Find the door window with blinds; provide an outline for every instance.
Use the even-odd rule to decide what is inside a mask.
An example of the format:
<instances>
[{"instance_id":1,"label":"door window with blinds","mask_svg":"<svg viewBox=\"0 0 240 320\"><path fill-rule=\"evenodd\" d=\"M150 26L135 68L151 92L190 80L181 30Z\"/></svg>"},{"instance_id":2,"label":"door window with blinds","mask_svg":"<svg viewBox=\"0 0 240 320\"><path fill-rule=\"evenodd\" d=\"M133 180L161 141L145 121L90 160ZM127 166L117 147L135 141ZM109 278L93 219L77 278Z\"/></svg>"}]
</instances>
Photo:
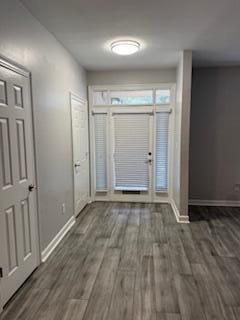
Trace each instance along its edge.
<instances>
[{"instance_id":1,"label":"door window with blinds","mask_svg":"<svg viewBox=\"0 0 240 320\"><path fill-rule=\"evenodd\" d=\"M117 200L124 195L142 196L142 201L154 201L154 197L158 195L168 195L170 186L170 169L171 113L173 108L174 94L173 85L160 85L155 87L148 86L143 88L136 87L132 88L110 87L93 87L91 94L91 110L92 144L94 156L92 159L93 194L103 194L111 200Z\"/></svg>"},{"instance_id":2,"label":"door window with blinds","mask_svg":"<svg viewBox=\"0 0 240 320\"><path fill-rule=\"evenodd\" d=\"M150 118L149 114L117 113L113 115L114 119L114 130L113 134L114 140L114 157L113 155L114 163L114 190L139 191L147 191L149 188L149 174L148 155L150 148L150 132L149 128Z\"/></svg>"},{"instance_id":3,"label":"door window with blinds","mask_svg":"<svg viewBox=\"0 0 240 320\"><path fill-rule=\"evenodd\" d=\"M96 113L94 116L94 132L95 152L95 166L96 170L95 171L96 179L95 188L97 192L101 192L107 191L108 187L107 180L107 113Z\"/></svg>"},{"instance_id":4,"label":"door window with blinds","mask_svg":"<svg viewBox=\"0 0 240 320\"><path fill-rule=\"evenodd\" d=\"M169 141L169 118L170 112L156 112L155 119L156 117L156 124L155 139L156 143L155 158L155 182L156 180L155 189L158 192L168 192L168 169L169 147L168 149Z\"/></svg>"}]
</instances>

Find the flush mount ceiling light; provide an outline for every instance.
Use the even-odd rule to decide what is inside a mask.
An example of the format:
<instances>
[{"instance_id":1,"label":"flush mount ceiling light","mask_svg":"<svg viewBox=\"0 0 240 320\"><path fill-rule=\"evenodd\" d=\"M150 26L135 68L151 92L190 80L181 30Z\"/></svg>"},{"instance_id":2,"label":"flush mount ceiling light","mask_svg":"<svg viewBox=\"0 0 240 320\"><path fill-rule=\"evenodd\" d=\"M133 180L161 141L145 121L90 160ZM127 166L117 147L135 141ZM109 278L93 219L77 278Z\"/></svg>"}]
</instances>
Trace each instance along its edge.
<instances>
[{"instance_id":1,"label":"flush mount ceiling light","mask_svg":"<svg viewBox=\"0 0 240 320\"><path fill-rule=\"evenodd\" d=\"M139 51L140 49L140 45L137 41L129 40L120 40L112 43L111 44L111 49L115 54L122 55L131 55Z\"/></svg>"}]
</instances>

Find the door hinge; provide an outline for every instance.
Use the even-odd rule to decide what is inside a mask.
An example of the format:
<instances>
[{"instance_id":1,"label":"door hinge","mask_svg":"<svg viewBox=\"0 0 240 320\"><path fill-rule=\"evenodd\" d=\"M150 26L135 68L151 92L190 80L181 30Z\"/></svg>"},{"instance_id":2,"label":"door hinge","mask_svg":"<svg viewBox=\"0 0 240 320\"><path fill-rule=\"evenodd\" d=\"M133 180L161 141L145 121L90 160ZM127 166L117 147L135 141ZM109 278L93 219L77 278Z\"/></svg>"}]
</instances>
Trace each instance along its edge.
<instances>
[{"instance_id":1,"label":"door hinge","mask_svg":"<svg viewBox=\"0 0 240 320\"><path fill-rule=\"evenodd\" d=\"M3 278L3 269L4 268L0 267L0 278Z\"/></svg>"}]
</instances>

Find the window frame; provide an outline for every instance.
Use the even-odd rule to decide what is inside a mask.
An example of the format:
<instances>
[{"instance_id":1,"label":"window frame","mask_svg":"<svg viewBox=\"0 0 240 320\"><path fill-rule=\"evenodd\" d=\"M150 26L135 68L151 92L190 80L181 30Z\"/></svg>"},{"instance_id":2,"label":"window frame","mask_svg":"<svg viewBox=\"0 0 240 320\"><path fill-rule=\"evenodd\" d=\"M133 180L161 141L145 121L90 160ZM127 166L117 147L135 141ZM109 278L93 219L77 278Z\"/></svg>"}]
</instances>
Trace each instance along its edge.
<instances>
[{"instance_id":1,"label":"window frame","mask_svg":"<svg viewBox=\"0 0 240 320\"><path fill-rule=\"evenodd\" d=\"M133 107L138 106L136 107L147 106L169 106L173 104L172 98L174 98L173 93L172 95L172 90L175 85L174 83L161 83L163 84L145 85L127 85L95 86L90 86L92 98L91 100L92 102L92 106L96 108L103 107L111 106L114 107ZM111 101L111 97L110 92L119 91L149 91L152 90L153 92L153 102L148 104L147 103L141 104L112 104ZM164 104L160 104L156 103L156 91L159 90L170 90L170 103ZM94 104L94 98L93 96L94 92L100 92L102 91L107 92L107 103L105 104Z\"/></svg>"},{"instance_id":2,"label":"window frame","mask_svg":"<svg viewBox=\"0 0 240 320\"><path fill-rule=\"evenodd\" d=\"M135 196L117 195L114 194L113 185L113 177L114 179L113 171L114 167L112 161L112 156L111 151L113 143L112 130L112 115L118 108L118 110L133 112L137 108L142 110L152 108L154 114L152 142L153 162L150 174L152 174L152 191L150 196L152 202L171 202L173 185L172 183L173 175L173 148L175 112L176 94L176 83L159 83L161 84L121 85L94 85L88 87L89 97L89 109L90 135L91 161L91 192L92 200L101 201L148 201L144 195ZM113 104L103 105L93 105L93 95L94 91L115 91L128 90L126 91L135 90L147 90L150 89L154 90L154 96L157 89L170 89L170 104L132 105ZM95 149L93 141L93 118L92 111L99 113L105 112L108 114L107 127L107 164L108 168L107 172L108 190L104 193L96 194L95 187L95 164L94 149ZM167 193L161 191L157 191L155 187L156 183L155 179L156 169L155 163L156 157L156 117L155 112L164 112L169 111L171 114L169 118L169 136L168 159L168 189Z\"/></svg>"},{"instance_id":3,"label":"window frame","mask_svg":"<svg viewBox=\"0 0 240 320\"><path fill-rule=\"evenodd\" d=\"M108 151L109 145L108 147L108 142L107 138L109 133L108 120L108 111L106 110L93 110L92 113L92 115L96 114L101 115L106 115L106 158L106 188L104 189L98 189L97 186L97 182L96 175L97 177L96 170L96 164L95 166L96 160L96 148L95 129L95 120L93 116L93 128L92 134L93 132L92 141L93 146L94 170L93 174L94 176L94 189L96 193L103 193L101 192L107 193L109 189L108 171L109 161L107 155L108 155Z\"/></svg>"}]
</instances>

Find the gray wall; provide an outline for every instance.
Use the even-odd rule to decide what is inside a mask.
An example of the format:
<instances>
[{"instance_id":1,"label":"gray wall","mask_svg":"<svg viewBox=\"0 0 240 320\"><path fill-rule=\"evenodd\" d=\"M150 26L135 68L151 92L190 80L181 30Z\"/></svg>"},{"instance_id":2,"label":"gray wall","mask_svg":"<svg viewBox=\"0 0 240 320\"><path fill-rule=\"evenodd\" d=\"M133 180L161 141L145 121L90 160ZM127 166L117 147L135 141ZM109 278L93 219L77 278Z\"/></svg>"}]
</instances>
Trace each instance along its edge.
<instances>
[{"instance_id":1,"label":"gray wall","mask_svg":"<svg viewBox=\"0 0 240 320\"><path fill-rule=\"evenodd\" d=\"M195 68L193 74L191 121L190 164L190 199L213 200L240 200L240 192L235 189L235 184L240 184L240 83L240 67L227 67L223 68Z\"/></svg>"},{"instance_id":2,"label":"gray wall","mask_svg":"<svg viewBox=\"0 0 240 320\"><path fill-rule=\"evenodd\" d=\"M17 0L1 0L0 5L0 55L8 58L22 65L32 73L33 106L35 123L38 179L39 187L38 191L40 203L40 227L41 247L43 250L73 214L73 198L71 152L70 110L69 101L69 91L71 90L85 97L86 93L85 71L81 68L67 51L56 40ZM61 206L62 202L66 203L66 215L61 215Z\"/></svg>"},{"instance_id":3,"label":"gray wall","mask_svg":"<svg viewBox=\"0 0 240 320\"><path fill-rule=\"evenodd\" d=\"M170 68L168 69L144 70L119 71L89 71L87 74L87 81L88 85L112 85L133 84L166 83L175 83L176 79L176 68Z\"/></svg>"},{"instance_id":4,"label":"gray wall","mask_svg":"<svg viewBox=\"0 0 240 320\"><path fill-rule=\"evenodd\" d=\"M192 51L188 50L185 50L179 53L179 63L177 71L177 89L176 96L175 119L174 145L173 166L173 200L180 216L181 221L188 220L188 201L189 167L189 149L190 123L191 91L192 69Z\"/></svg>"}]
</instances>

